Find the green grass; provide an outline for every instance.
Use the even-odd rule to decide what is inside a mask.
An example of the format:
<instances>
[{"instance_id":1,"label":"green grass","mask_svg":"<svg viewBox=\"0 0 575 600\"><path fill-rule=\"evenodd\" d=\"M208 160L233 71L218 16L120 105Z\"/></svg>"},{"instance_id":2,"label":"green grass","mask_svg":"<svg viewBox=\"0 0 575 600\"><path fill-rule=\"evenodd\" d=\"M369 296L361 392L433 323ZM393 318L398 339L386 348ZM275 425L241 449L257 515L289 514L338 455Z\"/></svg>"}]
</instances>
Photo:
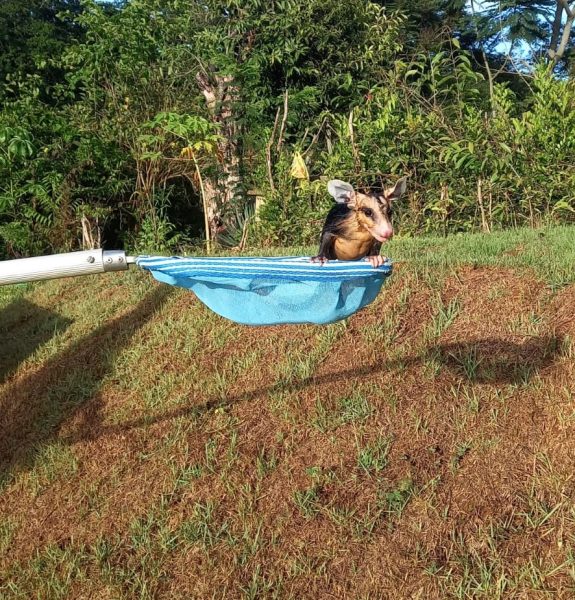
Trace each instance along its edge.
<instances>
[{"instance_id":1,"label":"green grass","mask_svg":"<svg viewBox=\"0 0 575 600\"><path fill-rule=\"evenodd\" d=\"M358 454L358 466L367 473L373 473L377 474L384 470L388 463L388 457L392 442L392 438L388 436L378 436L376 440L372 443L362 446L357 442Z\"/></svg>"},{"instance_id":2,"label":"green grass","mask_svg":"<svg viewBox=\"0 0 575 600\"><path fill-rule=\"evenodd\" d=\"M507 268L530 268L555 288L575 282L575 273L572 267L575 261L575 247L573 243L573 226L552 226L535 229L523 228L488 233L464 233L439 237L435 236L405 237L399 234L384 246L383 253L394 261L413 264L423 273L431 271L432 280L434 271L445 272L448 267L464 264L479 266L495 266ZM318 249L314 246L296 246L284 248L266 248L265 252L248 250L247 254L276 256L287 255L313 255Z\"/></svg>"},{"instance_id":3,"label":"green grass","mask_svg":"<svg viewBox=\"0 0 575 600\"><path fill-rule=\"evenodd\" d=\"M360 422L365 420L372 414L373 409L369 401L361 390L356 390L351 395L340 398L334 403L325 404L321 398L316 399L315 415L312 421L313 425L320 431L325 433L347 423Z\"/></svg>"},{"instance_id":4,"label":"green grass","mask_svg":"<svg viewBox=\"0 0 575 600\"><path fill-rule=\"evenodd\" d=\"M459 302L457 298L452 299L446 306L440 297L437 295L434 299L433 306L435 314L428 328L428 339L438 338L451 324L455 319L460 309Z\"/></svg>"},{"instance_id":5,"label":"green grass","mask_svg":"<svg viewBox=\"0 0 575 600\"><path fill-rule=\"evenodd\" d=\"M0 598L203 598L552 598L575 596L575 521L572 467L575 433L572 382L575 376L573 283L574 227L393 240L385 251L399 262L393 276L372 306L345 321L328 326L242 327L214 315L186 291L159 286L140 271L0 288L0 331L5 337L0 359ZM276 249L262 254L311 254L315 249Z\"/></svg>"},{"instance_id":6,"label":"green grass","mask_svg":"<svg viewBox=\"0 0 575 600\"><path fill-rule=\"evenodd\" d=\"M493 266L513 268L531 268L536 272L554 288L575 282L575 272L572 267L575 262L575 246L573 242L573 226L565 226L535 229L521 229L483 234L460 234L443 237L403 238L396 238L386 248L386 254L399 261L403 260L412 262L425 269L451 266L461 264L471 264L477 266Z\"/></svg>"}]
</instances>

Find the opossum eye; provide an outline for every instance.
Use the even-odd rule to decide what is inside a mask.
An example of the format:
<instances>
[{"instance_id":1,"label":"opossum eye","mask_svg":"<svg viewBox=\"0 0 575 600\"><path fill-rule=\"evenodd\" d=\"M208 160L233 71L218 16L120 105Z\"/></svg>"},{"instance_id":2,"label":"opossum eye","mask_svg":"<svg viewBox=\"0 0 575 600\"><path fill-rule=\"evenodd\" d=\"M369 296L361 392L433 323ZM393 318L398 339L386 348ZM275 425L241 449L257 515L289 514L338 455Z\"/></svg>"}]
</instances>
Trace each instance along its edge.
<instances>
[{"instance_id":1,"label":"opossum eye","mask_svg":"<svg viewBox=\"0 0 575 600\"><path fill-rule=\"evenodd\" d=\"M364 213L366 217L371 218L373 215L373 210L369 208L362 208L362 212Z\"/></svg>"}]
</instances>

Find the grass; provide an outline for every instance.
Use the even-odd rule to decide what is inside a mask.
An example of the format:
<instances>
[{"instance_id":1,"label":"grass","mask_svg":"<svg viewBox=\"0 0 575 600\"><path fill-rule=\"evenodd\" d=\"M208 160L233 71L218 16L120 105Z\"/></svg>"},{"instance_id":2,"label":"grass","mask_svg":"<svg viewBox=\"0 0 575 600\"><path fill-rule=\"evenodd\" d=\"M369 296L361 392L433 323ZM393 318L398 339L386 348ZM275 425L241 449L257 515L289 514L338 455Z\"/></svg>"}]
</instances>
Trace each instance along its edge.
<instances>
[{"instance_id":1,"label":"grass","mask_svg":"<svg viewBox=\"0 0 575 600\"><path fill-rule=\"evenodd\" d=\"M373 473L377 474L385 469L388 463L388 457L392 442L392 438L387 436L378 436L374 442L361 447L357 441L358 453L358 466L367 473Z\"/></svg>"},{"instance_id":2,"label":"grass","mask_svg":"<svg viewBox=\"0 0 575 600\"><path fill-rule=\"evenodd\" d=\"M421 269L443 268L463 263L478 266L496 266L502 268L534 269L554 290L571 283L575 280L572 264L575 260L575 248L573 242L573 226L565 226L535 229L521 229L483 234L460 234L440 238L434 237L405 239L400 238L390 244L385 252L397 260L414 261Z\"/></svg>"},{"instance_id":3,"label":"grass","mask_svg":"<svg viewBox=\"0 0 575 600\"><path fill-rule=\"evenodd\" d=\"M212 314L188 292L158 285L139 271L0 288L0 531L0 598L8 598L374 598L569 598L575 596L575 491L572 467L575 433L572 383L575 372L575 291L573 227L439 238L394 239L385 251L397 260L396 272L373 304L346 321L327 326L241 327ZM277 249L274 254L308 254L314 249Z\"/></svg>"}]
</instances>

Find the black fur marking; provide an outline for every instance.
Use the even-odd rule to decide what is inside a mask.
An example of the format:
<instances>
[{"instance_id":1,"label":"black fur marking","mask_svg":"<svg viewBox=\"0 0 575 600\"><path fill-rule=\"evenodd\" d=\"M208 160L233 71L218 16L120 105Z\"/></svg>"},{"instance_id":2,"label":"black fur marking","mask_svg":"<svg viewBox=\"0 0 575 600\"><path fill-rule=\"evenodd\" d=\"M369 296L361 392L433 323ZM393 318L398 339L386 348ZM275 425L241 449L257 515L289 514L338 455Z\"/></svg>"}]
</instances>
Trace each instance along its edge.
<instances>
[{"instance_id":1,"label":"black fur marking","mask_svg":"<svg viewBox=\"0 0 575 600\"><path fill-rule=\"evenodd\" d=\"M392 212L392 207L390 202L383 196L377 196L377 201L383 215L388 217L387 218L391 220Z\"/></svg>"},{"instance_id":2,"label":"black fur marking","mask_svg":"<svg viewBox=\"0 0 575 600\"><path fill-rule=\"evenodd\" d=\"M330 210L327 216L321 233L320 242L320 246L318 254L314 259L322 258L330 260L335 260L336 258L334 246L336 238L342 235L344 230L344 224L350 217L353 212L346 204L335 204Z\"/></svg>"},{"instance_id":3,"label":"black fur marking","mask_svg":"<svg viewBox=\"0 0 575 600\"><path fill-rule=\"evenodd\" d=\"M370 250L367 255L368 256L378 256L380 253L382 245L382 242L380 242L374 239L373 245L372 245Z\"/></svg>"}]
</instances>

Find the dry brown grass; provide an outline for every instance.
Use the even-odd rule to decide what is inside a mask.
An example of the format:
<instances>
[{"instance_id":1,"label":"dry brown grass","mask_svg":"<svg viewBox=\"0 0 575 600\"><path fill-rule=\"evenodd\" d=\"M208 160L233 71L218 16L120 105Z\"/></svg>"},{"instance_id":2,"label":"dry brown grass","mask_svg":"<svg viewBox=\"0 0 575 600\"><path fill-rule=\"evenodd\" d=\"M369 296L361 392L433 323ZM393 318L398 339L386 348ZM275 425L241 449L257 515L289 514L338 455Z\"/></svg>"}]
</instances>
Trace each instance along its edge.
<instances>
[{"instance_id":1,"label":"dry brown grass","mask_svg":"<svg viewBox=\"0 0 575 600\"><path fill-rule=\"evenodd\" d=\"M511 269L463 267L446 271L443 278L431 283L403 265L377 301L345 323L328 326L246 328L226 322L203 308L191 294L155 286L141 276L111 278L112 286L102 289L102 279L49 283L27 294L24 308L8 305L0 316L13 338L29 339L6 368L0 394L0 462L4 480L0 495L0 587L3 597L84 598L572 598L575 589L573 475L575 411L573 403L575 286L552 294L542 281ZM42 322L47 318L58 324L52 335L31 333L30 319Z\"/></svg>"}]
</instances>

